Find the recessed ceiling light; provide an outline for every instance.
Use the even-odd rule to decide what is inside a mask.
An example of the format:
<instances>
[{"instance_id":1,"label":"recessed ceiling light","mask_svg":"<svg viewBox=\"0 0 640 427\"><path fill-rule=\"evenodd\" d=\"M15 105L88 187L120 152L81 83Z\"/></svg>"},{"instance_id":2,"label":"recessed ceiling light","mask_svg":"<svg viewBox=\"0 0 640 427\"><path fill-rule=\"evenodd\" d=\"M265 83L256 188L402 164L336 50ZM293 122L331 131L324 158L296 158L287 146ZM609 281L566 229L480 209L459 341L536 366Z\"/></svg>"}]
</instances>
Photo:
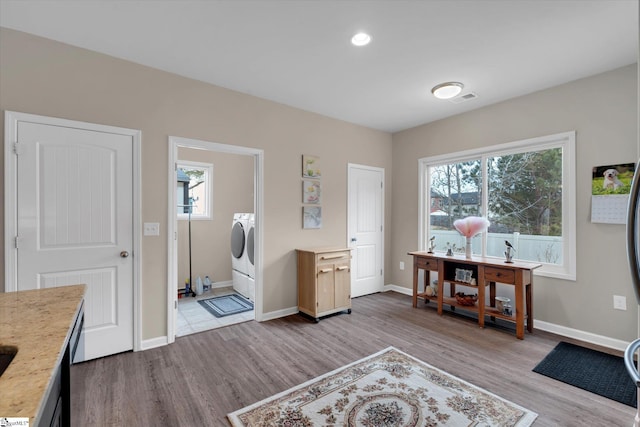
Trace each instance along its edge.
<instances>
[{"instance_id":1,"label":"recessed ceiling light","mask_svg":"<svg viewBox=\"0 0 640 427\"><path fill-rule=\"evenodd\" d=\"M364 46L370 43L371 39L371 36L363 32L361 32L354 35L351 40L352 44L356 46Z\"/></svg>"},{"instance_id":2,"label":"recessed ceiling light","mask_svg":"<svg viewBox=\"0 0 640 427\"><path fill-rule=\"evenodd\" d=\"M454 97L460 94L464 86L462 83L456 82L447 82L434 86L431 91L436 98L441 99L449 99Z\"/></svg>"}]
</instances>

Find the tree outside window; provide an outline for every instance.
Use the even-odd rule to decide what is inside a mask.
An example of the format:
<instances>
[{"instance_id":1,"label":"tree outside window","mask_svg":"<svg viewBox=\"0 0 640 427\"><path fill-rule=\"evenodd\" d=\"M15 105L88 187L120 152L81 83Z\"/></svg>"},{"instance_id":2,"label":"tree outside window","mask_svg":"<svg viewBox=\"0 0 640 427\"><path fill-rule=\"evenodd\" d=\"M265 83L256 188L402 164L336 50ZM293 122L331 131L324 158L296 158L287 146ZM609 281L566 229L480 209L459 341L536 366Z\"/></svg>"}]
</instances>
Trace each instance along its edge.
<instances>
[{"instance_id":1,"label":"tree outside window","mask_svg":"<svg viewBox=\"0 0 640 427\"><path fill-rule=\"evenodd\" d=\"M546 266L550 276L563 277L574 277L575 235L575 221L570 220L572 214L575 219L575 198L571 189L575 187L575 177L569 172L574 161L574 133L568 133L533 140L488 148L473 155L463 153L421 160L425 174L425 204L428 208L428 217L424 217L425 242L435 235L438 248L443 251L452 246L454 251L464 251L464 240L452 225L455 220L469 216L485 216L491 223L488 232L474 238L472 246L475 255L503 257L506 239L516 248L515 259L538 262Z\"/></svg>"},{"instance_id":2,"label":"tree outside window","mask_svg":"<svg viewBox=\"0 0 640 427\"><path fill-rule=\"evenodd\" d=\"M179 219L187 219L191 210L191 219L211 219L212 178L213 174L213 164L182 161L177 164L177 199L178 203L177 210Z\"/></svg>"}]
</instances>

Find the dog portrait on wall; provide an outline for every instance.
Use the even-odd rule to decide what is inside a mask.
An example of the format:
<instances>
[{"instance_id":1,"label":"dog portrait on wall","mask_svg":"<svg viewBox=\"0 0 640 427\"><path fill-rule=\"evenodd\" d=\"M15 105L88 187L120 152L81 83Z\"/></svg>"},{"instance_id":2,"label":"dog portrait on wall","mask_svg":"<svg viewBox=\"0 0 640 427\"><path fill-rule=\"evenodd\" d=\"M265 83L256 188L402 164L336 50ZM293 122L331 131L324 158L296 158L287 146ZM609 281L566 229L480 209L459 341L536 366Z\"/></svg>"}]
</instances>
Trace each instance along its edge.
<instances>
[{"instance_id":1,"label":"dog portrait on wall","mask_svg":"<svg viewBox=\"0 0 640 427\"><path fill-rule=\"evenodd\" d=\"M629 194L635 169L635 163L629 163L625 164L610 165L594 167L592 171L592 195L623 194Z\"/></svg>"},{"instance_id":2,"label":"dog portrait on wall","mask_svg":"<svg viewBox=\"0 0 640 427\"><path fill-rule=\"evenodd\" d=\"M610 165L593 167L592 172L591 222L597 223L618 224L626 224L627 212L627 207L631 190L631 186L636 167L634 163L625 163L627 164Z\"/></svg>"},{"instance_id":3,"label":"dog portrait on wall","mask_svg":"<svg viewBox=\"0 0 640 427\"><path fill-rule=\"evenodd\" d=\"M615 169L608 169L603 173L604 179L603 184L603 188L611 190L611 189L616 190L622 187L623 183L618 179L618 171Z\"/></svg>"}]
</instances>

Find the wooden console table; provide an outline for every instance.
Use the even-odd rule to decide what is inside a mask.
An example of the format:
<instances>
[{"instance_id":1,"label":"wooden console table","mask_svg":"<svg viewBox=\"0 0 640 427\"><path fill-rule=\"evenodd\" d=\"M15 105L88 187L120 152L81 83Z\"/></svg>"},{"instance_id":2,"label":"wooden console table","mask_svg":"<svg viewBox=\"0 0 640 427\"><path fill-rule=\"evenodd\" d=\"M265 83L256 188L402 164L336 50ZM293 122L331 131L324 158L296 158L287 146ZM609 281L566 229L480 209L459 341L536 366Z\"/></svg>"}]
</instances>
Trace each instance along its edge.
<instances>
[{"instance_id":1,"label":"wooden console table","mask_svg":"<svg viewBox=\"0 0 640 427\"><path fill-rule=\"evenodd\" d=\"M526 317L527 330L531 333L533 329L533 303L532 299L533 277L533 270L542 265L537 263L519 262L507 263L501 260L474 256L469 260L463 255L447 256L443 253L431 253L420 251L407 253L413 257L413 307L417 307L418 296L426 301L433 301L437 302L438 315L442 315L444 305L449 305L453 311L457 308L477 313L479 326L484 328L485 316L489 316L494 320L498 318L516 323L516 335L518 339L524 339L524 326ZM495 308L496 282L515 286L515 312L511 315L506 315ZM474 306L459 305L455 297L456 285L470 287L477 291L478 301ZM430 283L429 279L431 270L438 273L438 284L436 296L426 294L426 292L418 293L418 270L424 270L424 290ZM470 270L476 284L456 280L456 269ZM490 306L485 305L485 289L489 285ZM450 292L448 297L444 295L444 282L450 283Z\"/></svg>"}]
</instances>

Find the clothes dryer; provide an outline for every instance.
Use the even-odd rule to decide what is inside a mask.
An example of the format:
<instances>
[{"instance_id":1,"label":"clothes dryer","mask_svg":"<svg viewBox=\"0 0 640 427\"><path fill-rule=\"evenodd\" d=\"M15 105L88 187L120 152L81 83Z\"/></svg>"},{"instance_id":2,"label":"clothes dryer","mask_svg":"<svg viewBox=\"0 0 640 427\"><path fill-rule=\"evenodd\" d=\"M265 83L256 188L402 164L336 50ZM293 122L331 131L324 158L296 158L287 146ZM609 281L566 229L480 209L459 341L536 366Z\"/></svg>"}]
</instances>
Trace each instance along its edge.
<instances>
[{"instance_id":1,"label":"clothes dryer","mask_svg":"<svg viewBox=\"0 0 640 427\"><path fill-rule=\"evenodd\" d=\"M248 271L246 283L247 285L247 296L251 301L255 301L255 215L251 213L248 222L248 227L246 249Z\"/></svg>"},{"instance_id":2,"label":"clothes dryer","mask_svg":"<svg viewBox=\"0 0 640 427\"><path fill-rule=\"evenodd\" d=\"M247 267L247 273L250 278L255 278L255 214L249 214L248 223L247 221L248 227L246 245Z\"/></svg>"},{"instance_id":3,"label":"clothes dryer","mask_svg":"<svg viewBox=\"0 0 640 427\"><path fill-rule=\"evenodd\" d=\"M248 274L248 258L246 252L246 246L249 214L243 213L235 213L233 219L230 244L231 248L232 269L242 274Z\"/></svg>"}]
</instances>

